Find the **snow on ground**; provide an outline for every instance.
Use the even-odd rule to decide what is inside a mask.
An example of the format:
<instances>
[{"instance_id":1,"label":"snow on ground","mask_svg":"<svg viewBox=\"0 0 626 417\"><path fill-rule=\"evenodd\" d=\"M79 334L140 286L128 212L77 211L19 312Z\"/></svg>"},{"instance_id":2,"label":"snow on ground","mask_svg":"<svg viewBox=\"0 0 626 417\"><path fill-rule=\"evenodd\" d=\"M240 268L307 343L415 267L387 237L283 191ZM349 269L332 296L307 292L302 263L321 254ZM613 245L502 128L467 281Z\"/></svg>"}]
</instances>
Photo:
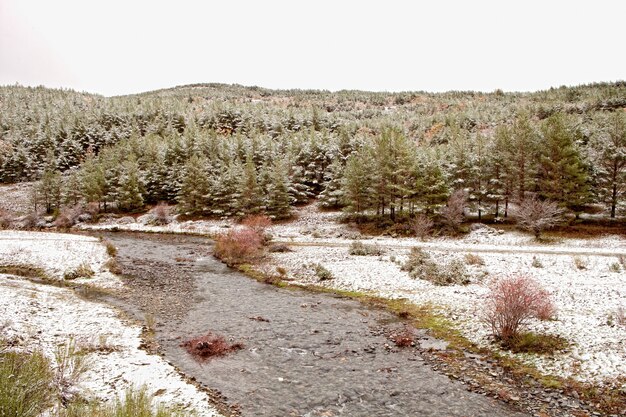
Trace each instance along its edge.
<instances>
[{"instance_id":1,"label":"snow on ground","mask_svg":"<svg viewBox=\"0 0 626 417\"><path fill-rule=\"evenodd\" d=\"M123 322L117 311L103 304L83 300L71 289L33 283L21 278L0 274L0 334L5 338L17 342L19 347L25 349L40 348L53 359L57 346L66 344L72 338L78 346L86 347L92 351L87 357L89 368L75 387L83 395L106 401L122 395L127 388L145 385L150 393L158 393L157 401L172 405L177 404L189 410L194 408L201 417L218 416L217 412L209 405L207 395L185 381L174 368L157 355L150 355L140 348L141 327ZM45 269L61 277L64 271L82 263L90 264L95 272L100 272L106 259L105 247L96 239L72 235L2 231L0 235L0 264L23 262ZM110 274L103 272L99 279L113 278Z\"/></svg>"},{"instance_id":2,"label":"snow on ground","mask_svg":"<svg viewBox=\"0 0 626 417\"><path fill-rule=\"evenodd\" d=\"M580 380L599 382L603 380L626 375L626 327L617 323L616 317L621 309L626 310L626 271L622 263L626 257L626 241L624 237L611 235L590 239L559 239L546 244L538 244L531 235L518 232L500 232L488 227L478 227L466 236L456 239L441 237L422 242L413 238L364 237L353 227L337 222L342 213L320 211L314 204L296 210L295 220L271 226L268 231L276 241L291 244L294 252L271 254L270 263L275 267L284 267L291 278L303 283L314 283L340 289L372 292L388 298L406 298L417 304L430 303L440 306L442 312L455 322L467 338L479 344L490 345L489 329L480 319L484 298L488 293L488 284L492 279L514 273L528 274L540 281L553 295L559 311L557 320L532 323L531 330L561 335L573 344L568 352L552 356L516 355L521 359L533 364L547 373L574 377ZM411 279L400 267L413 246L420 246L438 262L445 263L455 258L463 260L467 253L476 254L484 260L485 266L467 266L473 277L471 285L442 287L424 281ZM237 226L229 220L174 223L164 226L146 226L127 217L124 222L113 220L104 225L86 226L92 228L216 234ZM378 245L386 250L384 256L352 256L348 254L349 245L359 237L364 243ZM319 263L330 270L335 278L330 281L318 282L312 266ZM619 263L620 272L612 272L611 266ZM542 267L533 267L534 257L538 260ZM576 268L575 261L585 265L585 269Z\"/></svg>"},{"instance_id":3,"label":"snow on ground","mask_svg":"<svg viewBox=\"0 0 626 417\"><path fill-rule=\"evenodd\" d=\"M417 304L430 303L443 307L441 311L454 321L467 338L482 345L490 344L489 329L480 319L484 299L488 292L488 285L493 279L515 273L526 273L537 279L552 293L559 312L556 320L532 323L531 330L563 336L573 344L567 353L552 356L516 355L521 359L534 364L543 372L595 382L626 375L626 327L615 322L620 309L626 310L626 272L620 261L619 255L626 255L626 239L618 236L610 236L594 239L564 239L549 245L535 243L532 237L514 232L501 234L489 228L479 228L462 239L439 238L424 242L409 238L376 238L362 241L367 244L375 244L386 250L384 256L351 256L348 252L351 240L334 237L312 237L314 232L316 236L349 235L350 231L345 226L327 224L333 213L321 213L311 210L292 224L273 226L272 233L277 240L294 243L292 252L271 254L271 263L286 269L291 277L302 283L317 282L312 265L320 263L334 275L334 279L322 284L339 289L372 292L388 298L406 298ZM472 275L471 285L440 287L425 281L412 279L401 267L408 255L410 246L420 246L439 263L446 263L454 259L464 260L465 255L471 253L480 256L484 260L485 266L467 266ZM325 229L307 233L319 223ZM576 262L585 268L578 269ZM620 272L613 271L618 265Z\"/></svg>"}]
</instances>

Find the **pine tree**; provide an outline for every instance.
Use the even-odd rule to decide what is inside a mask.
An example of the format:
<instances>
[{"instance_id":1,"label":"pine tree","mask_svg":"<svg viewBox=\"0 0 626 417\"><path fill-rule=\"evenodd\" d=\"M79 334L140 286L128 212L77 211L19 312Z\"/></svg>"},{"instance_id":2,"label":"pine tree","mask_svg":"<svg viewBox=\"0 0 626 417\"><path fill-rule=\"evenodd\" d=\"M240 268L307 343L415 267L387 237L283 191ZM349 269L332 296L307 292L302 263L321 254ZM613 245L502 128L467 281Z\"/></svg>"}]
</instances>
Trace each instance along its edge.
<instances>
[{"instance_id":1,"label":"pine tree","mask_svg":"<svg viewBox=\"0 0 626 417\"><path fill-rule=\"evenodd\" d=\"M179 210L186 215L195 215L202 214L206 208L206 197L209 192L209 181L206 169L207 161L204 157L193 155L185 165L181 186L178 194Z\"/></svg>"},{"instance_id":2,"label":"pine tree","mask_svg":"<svg viewBox=\"0 0 626 417\"><path fill-rule=\"evenodd\" d=\"M52 213L54 209L59 209L61 204L61 175L56 166L56 162L52 151L48 152L46 167L37 186L37 193L40 203L45 209L48 214Z\"/></svg>"},{"instance_id":3,"label":"pine tree","mask_svg":"<svg viewBox=\"0 0 626 417\"><path fill-rule=\"evenodd\" d=\"M78 205L82 197L81 184L81 180L79 172L76 166L74 168L69 170L65 175L62 188L63 188L63 200L64 204L71 205Z\"/></svg>"},{"instance_id":4,"label":"pine tree","mask_svg":"<svg viewBox=\"0 0 626 417\"><path fill-rule=\"evenodd\" d=\"M277 161L274 165L271 175L271 183L268 188L267 213L273 219L282 219L290 217L290 209L291 198L289 194L289 182L287 169L285 163Z\"/></svg>"},{"instance_id":5,"label":"pine tree","mask_svg":"<svg viewBox=\"0 0 626 417\"><path fill-rule=\"evenodd\" d=\"M143 186L138 165L134 155L131 155L131 157L123 163L117 191L117 199L118 207L123 210L130 211L142 208L144 204L143 191Z\"/></svg>"},{"instance_id":6,"label":"pine tree","mask_svg":"<svg viewBox=\"0 0 626 417\"><path fill-rule=\"evenodd\" d=\"M598 135L593 138L591 145L592 157L599 175L598 182L599 182L598 193L601 199L609 205L611 218L615 218L616 214L616 208L626 189L626 115L623 113L615 112L610 117L605 120L605 125Z\"/></svg>"},{"instance_id":7,"label":"pine tree","mask_svg":"<svg viewBox=\"0 0 626 417\"><path fill-rule=\"evenodd\" d=\"M539 192L543 198L558 202L561 206L566 207L578 213L582 207L589 200L589 191L587 179L587 174L577 147L574 141L574 135L565 122L563 115L555 114L547 119L542 127L543 138L540 157Z\"/></svg>"},{"instance_id":8,"label":"pine tree","mask_svg":"<svg viewBox=\"0 0 626 417\"><path fill-rule=\"evenodd\" d=\"M323 190L319 196L320 205L325 208L334 209L342 208L344 201L344 194L342 186L344 166L341 161L338 159L332 162L327 169L324 176L325 181Z\"/></svg>"},{"instance_id":9,"label":"pine tree","mask_svg":"<svg viewBox=\"0 0 626 417\"><path fill-rule=\"evenodd\" d=\"M243 216L251 214L256 214L260 212L262 204L262 190L258 183L256 169L252 158L252 154L248 153L243 171L243 175L240 179L239 186L238 185L240 197L237 203L239 216Z\"/></svg>"},{"instance_id":10,"label":"pine tree","mask_svg":"<svg viewBox=\"0 0 626 417\"><path fill-rule=\"evenodd\" d=\"M448 200L450 193L449 187L447 185L445 177L440 167L435 161L426 158L422 158L416 165L415 199L427 215L431 215L437 212L438 209L445 205Z\"/></svg>"},{"instance_id":11,"label":"pine tree","mask_svg":"<svg viewBox=\"0 0 626 417\"><path fill-rule=\"evenodd\" d=\"M509 159L513 166L514 186L518 200L523 201L525 197L529 182L533 175L534 167L533 160L535 159L538 145L538 136L533 127L527 114L522 114L516 119L511 132L511 145Z\"/></svg>"},{"instance_id":12,"label":"pine tree","mask_svg":"<svg viewBox=\"0 0 626 417\"><path fill-rule=\"evenodd\" d=\"M353 154L347 161L343 181L343 191L345 200L346 210L355 213L360 214L371 207L373 202L372 199L373 192L372 188L374 163L370 158L370 153L364 150L358 154Z\"/></svg>"}]
</instances>

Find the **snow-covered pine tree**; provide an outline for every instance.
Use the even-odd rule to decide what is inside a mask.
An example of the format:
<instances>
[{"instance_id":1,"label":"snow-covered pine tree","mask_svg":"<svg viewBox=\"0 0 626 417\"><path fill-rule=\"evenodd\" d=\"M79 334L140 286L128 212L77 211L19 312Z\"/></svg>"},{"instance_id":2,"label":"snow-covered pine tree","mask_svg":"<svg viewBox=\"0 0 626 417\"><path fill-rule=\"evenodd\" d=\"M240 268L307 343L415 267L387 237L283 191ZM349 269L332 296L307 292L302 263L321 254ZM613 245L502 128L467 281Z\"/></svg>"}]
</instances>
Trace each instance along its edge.
<instances>
[{"instance_id":1,"label":"snow-covered pine tree","mask_svg":"<svg viewBox=\"0 0 626 417\"><path fill-rule=\"evenodd\" d=\"M181 186L177 198L179 205L179 211L186 215L196 215L203 214L207 206L206 197L209 192L210 185L206 167L208 162L207 159L198 155L193 155L187 162L184 167L184 172L182 176Z\"/></svg>"}]
</instances>

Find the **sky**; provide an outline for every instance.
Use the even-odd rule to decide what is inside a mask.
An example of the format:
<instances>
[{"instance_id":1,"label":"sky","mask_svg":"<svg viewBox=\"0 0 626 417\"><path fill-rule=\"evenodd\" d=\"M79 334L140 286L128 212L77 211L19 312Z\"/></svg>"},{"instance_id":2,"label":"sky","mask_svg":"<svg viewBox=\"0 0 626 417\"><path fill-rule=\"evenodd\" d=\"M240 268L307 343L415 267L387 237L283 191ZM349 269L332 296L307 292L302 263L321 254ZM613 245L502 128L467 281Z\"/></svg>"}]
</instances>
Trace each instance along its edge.
<instances>
[{"instance_id":1,"label":"sky","mask_svg":"<svg viewBox=\"0 0 626 417\"><path fill-rule=\"evenodd\" d=\"M0 0L0 85L14 84L68 88L111 96L128 94L192 83L217 82L259 86L269 88L357 89L375 91L423 91L476 90L533 91L566 85L626 79L626 63L624 22L626 0L567 1L407 0L363 1L343 0L196 0Z\"/></svg>"}]
</instances>

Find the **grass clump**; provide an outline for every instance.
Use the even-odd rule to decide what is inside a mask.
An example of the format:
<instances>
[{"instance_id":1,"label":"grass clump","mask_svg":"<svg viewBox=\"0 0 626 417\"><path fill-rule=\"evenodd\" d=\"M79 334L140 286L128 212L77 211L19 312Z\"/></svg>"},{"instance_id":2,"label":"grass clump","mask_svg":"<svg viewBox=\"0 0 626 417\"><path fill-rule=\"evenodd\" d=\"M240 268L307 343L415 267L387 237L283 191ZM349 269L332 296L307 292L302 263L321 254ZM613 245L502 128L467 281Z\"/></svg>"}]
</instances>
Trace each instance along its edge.
<instances>
[{"instance_id":1,"label":"grass clump","mask_svg":"<svg viewBox=\"0 0 626 417\"><path fill-rule=\"evenodd\" d=\"M410 277L417 279L421 279L429 281L436 285L446 286L447 285L460 285L469 283L469 276L464 264L459 260L454 260L447 264L443 265L439 265L432 260L431 256L420 248L412 248L408 259L404 264L401 269L408 272Z\"/></svg>"},{"instance_id":2,"label":"grass clump","mask_svg":"<svg viewBox=\"0 0 626 417\"><path fill-rule=\"evenodd\" d=\"M533 332L524 332L519 334L515 337L507 341L504 347L514 353L524 353L551 354L564 350L569 346L567 340L559 336L538 334Z\"/></svg>"},{"instance_id":3,"label":"grass clump","mask_svg":"<svg viewBox=\"0 0 626 417\"><path fill-rule=\"evenodd\" d=\"M154 405L152 396L148 394L146 388L143 387L139 389L130 389L126 391L123 401L118 399L113 405L89 404L72 404L62 412L60 417L182 417L195 416L195 412L185 412L167 407L161 404L157 406Z\"/></svg>"},{"instance_id":4,"label":"grass clump","mask_svg":"<svg viewBox=\"0 0 626 417\"><path fill-rule=\"evenodd\" d=\"M468 265L483 266L485 265L485 262L483 258L478 255L470 253L469 253L464 256L465 261Z\"/></svg>"},{"instance_id":5,"label":"grass clump","mask_svg":"<svg viewBox=\"0 0 626 417\"><path fill-rule=\"evenodd\" d=\"M55 394L53 381L54 377L50 362L41 352L25 353L8 351L0 354L0 416L23 417L37 417L52 405Z\"/></svg>"},{"instance_id":6,"label":"grass clump","mask_svg":"<svg viewBox=\"0 0 626 417\"><path fill-rule=\"evenodd\" d=\"M110 242L106 240L103 240L104 246L105 244L106 251L109 256L113 258L114 257L117 255L117 248Z\"/></svg>"},{"instance_id":7,"label":"grass clump","mask_svg":"<svg viewBox=\"0 0 626 417\"><path fill-rule=\"evenodd\" d=\"M367 244L362 243L364 242L359 241L355 241L350 244L349 253L350 255L361 256L380 256L384 254L384 250L377 245Z\"/></svg>"},{"instance_id":8,"label":"grass clump","mask_svg":"<svg viewBox=\"0 0 626 417\"><path fill-rule=\"evenodd\" d=\"M320 281L325 281L334 279L334 277L332 273L326 268L322 265L318 263L313 265L314 272Z\"/></svg>"},{"instance_id":9,"label":"grass clump","mask_svg":"<svg viewBox=\"0 0 626 417\"><path fill-rule=\"evenodd\" d=\"M36 267L31 265L21 264L7 264L3 265L0 265L0 273L9 275L13 275L28 278L45 279L49 279L49 277L45 271L41 268Z\"/></svg>"},{"instance_id":10,"label":"grass clump","mask_svg":"<svg viewBox=\"0 0 626 417\"><path fill-rule=\"evenodd\" d=\"M90 265L86 263L82 263L82 264L75 268L64 273L64 280L71 280L81 278L92 278L95 274Z\"/></svg>"}]
</instances>

